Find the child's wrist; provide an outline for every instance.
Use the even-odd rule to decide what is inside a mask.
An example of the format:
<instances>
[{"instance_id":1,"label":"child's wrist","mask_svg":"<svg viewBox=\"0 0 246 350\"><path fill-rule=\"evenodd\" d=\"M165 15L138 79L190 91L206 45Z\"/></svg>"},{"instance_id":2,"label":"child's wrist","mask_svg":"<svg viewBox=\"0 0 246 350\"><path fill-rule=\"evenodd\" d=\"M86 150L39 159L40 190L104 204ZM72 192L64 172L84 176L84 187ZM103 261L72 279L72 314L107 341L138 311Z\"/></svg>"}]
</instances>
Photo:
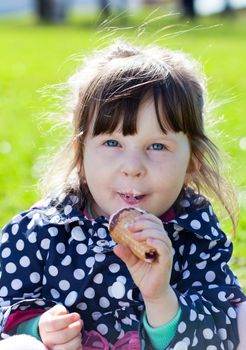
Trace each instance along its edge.
<instances>
[{"instance_id":1,"label":"child's wrist","mask_svg":"<svg viewBox=\"0 0 246 350\"><path fill-rule=\"evenodd\" d=\"M179 309L179 305L177 297L175 293L171 287L169 287L168 292L168 293L157 299L151 300L144 300L145 304L146 313L149 325L152 327L160 327L171 321L174 318L177 313Z\"/></svg>"}]
</instances>

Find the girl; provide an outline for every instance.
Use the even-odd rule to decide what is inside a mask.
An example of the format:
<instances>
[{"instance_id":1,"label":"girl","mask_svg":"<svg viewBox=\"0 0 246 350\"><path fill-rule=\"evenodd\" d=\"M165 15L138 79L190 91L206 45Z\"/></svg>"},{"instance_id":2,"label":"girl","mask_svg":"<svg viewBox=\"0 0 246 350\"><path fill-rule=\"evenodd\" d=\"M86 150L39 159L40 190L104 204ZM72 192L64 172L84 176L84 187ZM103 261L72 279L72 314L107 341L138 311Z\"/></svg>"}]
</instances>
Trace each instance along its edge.
<instances>
[{"instance_id":1,"label":"girl","mask_svg":"<svg viewBox=\"0 0 246 350\"><path fill-rule=\"evenodd\" d=\"M139 48L124 44L115 44L92 57L70 81L73 93L72 112L73 136L55 161L47 182L52 190L48 196L29 210L16 216L3 229L1 251L1 335L29 334L40 340L49 350L130 349L197 349L201 350L236 349L239 343L236 307L246 299L228 264L232 251L232 243L221 230L217 217L204 193L216 196L227 210L235 228L236 223L231 206L233 202L229 189L219 174L217 149L204 132L204 80L199 73L197 64L183 54L156 47ZM136 240L145 241L158 251L159 260L152 264L138 260L126 246L115 244L108 232L108 217L118 209L130 206L140 207L148 211L129 226Z\"/></svg>"}]
</instances>

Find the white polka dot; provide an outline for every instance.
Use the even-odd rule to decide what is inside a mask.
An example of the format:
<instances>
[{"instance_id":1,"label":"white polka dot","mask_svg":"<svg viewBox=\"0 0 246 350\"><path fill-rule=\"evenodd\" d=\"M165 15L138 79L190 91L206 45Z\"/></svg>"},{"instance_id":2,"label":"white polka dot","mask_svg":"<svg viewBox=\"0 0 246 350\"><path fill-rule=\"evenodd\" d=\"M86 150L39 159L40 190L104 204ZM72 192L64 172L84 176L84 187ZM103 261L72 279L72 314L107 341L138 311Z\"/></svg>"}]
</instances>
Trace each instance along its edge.
<instances>
[{"instance_id":1,"label":"white polka dot","mask_svg":"<svg viewBox=\"0 0 246 350\"><path fill-rule=\"evenodd\" d=\"M87 258L85 262L86 266L90 268L94 266L95 262L95 258L94 257L90 257L88 258Z\"/></svg>"},{"instance_id":2,"label":"white polka dot","mask_svg":"<svg viewBox=\"0 0 246 350\"><path fill-rule=\"evenodd\" d=\"M190 321L192 321L192 322L196 320L197 318L197 313L192 309L191 308L190 315Z\"/></svg>"},{"instance_id":3,"label":"white polka dot","mask_svg":"<svg viewBox=\"0 0 246 350\"><path fill-rule=\"evenodd\" d=\"M72 206L70 205L66 205L64 209L64 214L66 215L70 214L72 210Z\"/></svg>"},{"instance_id":4,"label":"white polka dot","mask_svg":"<svg viewBox=\"0 0 246 350\"><path fill-rule=\"evenodd\" d=\"M188 218L188 214L185 214L179 217L181 219L187 219Z\"/></svg>"},{"instance_id":5,"label":"white polka dot","mask_svg":"<svg viewBox=\"0 0 246 350\"><path fill-rule=\"evenodd\" d=\"M97 284L101 284L103 280L103 275L100 273L98 273L93 279L93 281Z\"/></svg>"},{"instance_id":6,"label":"white polka dot","mask_svg":"<svg viewBox=\"0 0 246 350\"><path fill-rule=\"evenodd\" d=\"M231 318L235 319L237 316L236 311L231 307L229 307L227 311L228 316Z\"/></svg>"},{"instance_id":7,"label":"white polka dot","mask_svg":"<svg viewBox=\"0 0 246 350\"><path fill-rule=\"evenodd\" d=\"M213 212L212 206L210 204L209 206L209 211L211 216L213 216L214 213Z\"/></svg>"},{"instance_id":8,"label":"white polka dot","mask_svg":"<svg viewBox=\"0 0 246 350\"><path fill-rule=\"evenodd\" d=\"M125 284L126 284L127 280L125 276L120 275L120 277L119 275L116 279L117 281L122 283Z\"/></svg>"},{"instance_id":9,"label":"white polka dot","mask_svg":"<svg viewBox=\"0 0 246 350\"><path fill-rule=\"evenodd\" d=\"M177 260L174 265L174 270L178 272L180 271L179 263Z\"/></svg>"},{"instance_id":10,"label":"white polka dot","mask_svg":"<svg viewBox=\"0 0 246 350\"><path fill-rule=\"evenodd\" d=\"M15 215L11 221L13 223L19 223L22 219L22 215L21 214L17 214L16 217Z\"/></svg>"},{"instance_id":11,"label":"white polka dot","mask_svg":"<svg viewBox=\"0 0 246 350\"><path fill-rule=\"evenodd\" d=\"M215 241L211 241L209 244L209 249L215 248L214 247L217 245L217 241L213 240Z\"/></svg>"},{"instance_id":12,"label":"white polka dot","mask_svg":"<svg viewBox=\"0 0 246 350\"><path fill-rule=\"evenodd\" d=\"M223 328L222 328L218 330L218 332L220 336L220 337L222 340L226 340L227 338L227 330Z\"/></svg>"},{"instance_id":13,"label":"white polka dot","mask_svg":"<svg viewBox=\"0 0 246 350\"><path fill-rule=\"evenodd\" d=\"M17 234L19 229L19 225L18 224L14 224L11 229L13 235L16 235Z\"/></svg>"},{"instance_id":14,"label":"white polka dot","mask_svg":"<svg viewBox=\"0 0 246 350\"><path fill-rule=\"evenodd\" d=\"M75 269L73 274L75 279L80 280L81 280L85 277L85 273L83 269Z\"/></svg>"},{"instance_id":15,"label":"white polka dot","mask_svg":"<svg viewBox=\"0 0 246 350\"><path fill-rule=\"evenodd\" d=\"M206 327L203 331L203 335L205 339L209 340L213 338L213 331L211 329L207 328Z\"/></svg>"},{"instance_id":16,"label":"white polka dot","mask_svg":"<svg viewBox=\"0 0 246 350\"><path fill-rule=\"evenodd\" d=\"M211 271L208 271L205 276L206 281L211 283L212 282L214 281L216 277L215 272Z\"/></svg>"},{"instance_id":17,"label":"white polka dot","mask_svg":"<svg viewBox=\"0 0 246 350\"><path fill-rule=\"evenodd\" d=\"M50 292L52 296L54 299L58 299L60 296L60 294L56 289L52 288Z\"/></svg>"},{"instance_id":18,"label":"white polka dot","mask_svg":"<svg viewBox=\"0 0 246 350\"><path fill-rule=\"evenodd\" d=\"M24 241L20 239L20 241L19 239L16 243L16 248L18 251L22 251L23 250L25 245L24 246Z\"/></svg>"},{"instance_id":19,"label":"white polka dot","mask_svg":"<svg viewBox=\"0 0 246 350\"><path fill-rule=\"evenodd\" d=\"M66 280L62 280L59 282L59 286L61 290L66 291L70 288L70 283Z\"/></svg>"},{"instance_id":20,"label":"white polka dot","mask_svg":"<svg viewBox=\"0 0 246 350\"><path fill-rule=\"evenodd\" d=\"M108 332L108 327L104 324L99 324L97 327L98 332L102 334L103 335L107 334Z\"/></svg>"},{"instance_id":21,"label":"white polka dot","mask_svg":"<svg viewBox=\"0 0 246 350\"><path fill-rule=\"evenodd\" d=\"M50 240L47 238L43 239L41 242L41 246L43 249L48 250L50 246Z\"/></svg>"},{"instance_id":22,"label":"white polka dot","mask_svg":"<svg viewBox=\"0 0 246 350\"><path fill-rule=\"evenodd\" d=\"M74 240L81 241L85 240L85 238L86 238L84 233L81 227L79 226L77 226L73 228L71 232L71 235Z\"/></svg>"},{"instance_id":23,"label":"white polka dot","mask_svg":"<svg viewBox=\"0 0 246 350\"><path fill-rule=\"evenodd\" d=\"M36 243L37 239L37 233L33 231L33 232L30 233L30 235L28 235L28 241L31 243Z\"/></svg>"},{"instance_id":24,"label":"white polka dot","mask_svg":"<svg viewBox=\"0 0 246 350\"><path fill-rule=\"evenodd\" d=\"M71 256L68 255L66 256L65 257L62 261L61 263L63 266L67 266L71 264L72 258L71 260Z\"/></svg>"},{"instance_id":25,"label":"white polka dot","mask_svg":"<svg viewBox=\"0 0 246 350\"><path fill-rule=\"evenodd\" d=\"M210 258L210 254L203 252L200 254L201 259L206 260Z\"/></svg>"},{"instance_id":26,"label":"white polka dot","mask_svg":"<svg viewBox=\"0 0 246 350\"><path fill-rule=\"evenodd\" d=\"M81 243L77 245L76 250L79 255L84 255L87 251L87 246L83 243Z\"/></svg>"},{"instance_id":27,"label":"white polka dot","mask_svg":"<svg viewBox=\"0 0 246 350\"><path fill-rule=\"evenodd\" d=\"M115 273L119 271L120 269L120 265L116 263L112 264L109 266L109 268L110 272Z\"/></svg>"},{"instance_id":28,"label":"white polka dot","mask_svg":"<svg viewBox=\"0 0 246 350\"><path fill-rule=\"evenodd\" d=\"M220 301L227 301L226 294L224 291L222 291L218 293L218 297Z\"/></svg>"},{"instance_id":29,"label":"white polka dot","mask_svg":"<svg viewBox=\"0 0 246 350\"><path fill-rule=\"evenodd\" d=\"M87 288L84 292L85 297L89 299L93 299L95 295L95 292L93 288L89 287L90 288Z\"/></svg>"},{"instance_id":30,"label":"white polka dot","mask_svg":"<svg viewBox=\"0 0 246 350\"><path fill-rule=\"evenodd\" d=\"M36 256L38 260L42 261L43 259L40 251L39 249L36 253Z\"/></svg>"},{"instance_id":31,"label":"white polka dot","mask_svg":"<svg viewBox=\"0 0 246 350\"><path fill-rule=\"evenodd\" d=\"M185 342L181 341L179 342L174 346L173 350L187 350L188 348L188 346Z\"/></svg>"},{"instance_id":32,"label":"white polka dot","mask_svg":"<svg viewBox=\"0 0 246 350\"><path fill-rule=\"evenodd\" d=\"M2 252L2 258L6 258L10 256L11 252L12 251L8 248L4 248Z\"/></svg>"},{"instance_id":33,"label":"white polka dot","mask_svg":"<svg viewBox=\"0 0 246 350\"><path fill-rule=\"evenodd\" d=\"M99 238L102 239L106 237L107 235L107 233L105 229L103 228L99 228L97 232Z\"/></svg>"},{"instance_id":34,"label":"white polka dot","mask_svg":"<svg viewBox=\"0 0 246 350\"><path fill-rule=\"evenodd\" d=\"M30 281L33 283L38 283L40 281L41 277L39 273L35 272L34 272L30 274Z\"/></svg>"},{"instance_id":35,"label":"white polka dot","mask_svg":"<svg viewBox=\"0 0 246 350\"><path fill-rule=\"evenodd\" d=\"M72 291L66 296L65 301L65 305L68 307L72 306L75 302L78 296L78 293L76 291Z\"/></svg>"},{"instance_id":36,"label":"white polka dot","mask_svg":"<svg viewBox=\"0 0 246 350\"><path fill-rule=\"evenodd\" d=\"M209 222L209 214L208 216L207 212L203 212L201 215L202 219L206 222Z\"/></svg>"},{"instance_id":37,"label":"white polka dot","mask_svg":"<svg viewBox=\"0 0 246 350\"><path fill-rule=\"evenodd\" d=\"M83 311L87 309L87 304L83 302L82 302L78 304L77 305L76 307L81 310Z\"/></svg>"},{"instance_id":38,"label":"white polka dot","mask_svg":"<svg viewBox=\"0 0 246 350\"><path fill-rule=\"evenodd\" d=\"M21 266L24 267L28 267L30 264L30 259L26 256L22 256L24 257L21 257L20 261L19 261Z\"/></svg>"},{"instance_id":39,"label":"white polka dot","mask_svg":"<svg viewBox=\"0 0 246 350\"><path fill-rule=\"evenodd\" d=\"M196 252L196 248L197 249L195 244L191 244L190 251L190 255L194 254Z\"/></svg>"},{"instance_id":40,"label":"white polka dot","mask_svg":"<svg viewBox=\"0 0 246 350\"><path fill-rule=\"evenodd\" d=\"M60 242L60 243L57 244L56 249L57 253L59 254L63 254L64 253L66 249L65 244Z\"/></svg>"},{"instance_id":41,"label":"white polka dot","mask_svg":"<svg viewBox=\"0 0 246 350\"><path fill-rule=\"evenodd\" d=\"M106 257L105 254L99 253L100 254L95 254L95 259L97 262L101 262L105 260Z\"/></svg>"},{"instance_id":42,"label":"white polka dot","mask_svg":"<svg viewBox=\"0 0 246 350\"><path fill-rule=\"evenodd\" d=\"M15 264L13 262L9 262L11 263L6 264L5 268L6 270L6 272L11 273L15 273L17 269Z\"/></svg>"},{"instance_id":43,"label":"white polka dot","mask_svg":"<svg viewBox=\"0 0 246 350\"><path fill-rule=\"evenodd\" d=\"M57 276L58 274L58 270L56 266L52 265L51 265L48 270L50 275L53 276Z\"/></svg>"},{"instance_id":44,"label":"white polka dot","mask_svg":"<svg viewBox=\"0 0 246 350\"><path fill-rule=\"evenodd\" d=\"M99 304L102 308L106 308L109 307L110 303L108 299L105 297L101 297L99 300Z\"/></svg>"},{"instance_id":45,"label":"white polka dot","mask_svg":"<svg viewBox=\"0 0 246 350\"><path fill-rule=\"evenodd\" d=\"M196 265L197 268L201 270L205 269L206 265L207 265L207 261L203 261L197 264Z\"/></svg>"},{"instance_id":46,"label":"white polka dot","mask_svg":"<svg viewBox=\"0 0 246 350\"><path fill-rule=\"evenodd\" d=\"M1 298L2 297L6 297L8 295L8 291L7 287L3 286L2 288L1 286L0 293Z\"/></svg>"},{"instance_id":47,"label":"white polka dot","mask_svg":"<svg viewBox=\"0 0 246 350\"><path fill-rule=\"evenodd\" d=\"M220 259L221 255L220 251L219 253L218 251L212 258L213 261L218 261L216 260Z\"/></svg>"},{"instance_id":48,"label":"white polka dot","mask_svg":"<svg viewBox=\"0 0 246 350\"><path fill-rule=\"evenodd\" d=\"M228 237L227 239L224 245L225 245L226 249L227 248L231 245L231 241Z\"/></svg>"},{"instance_id":49,"label":"white polka dot","mask_svg":"<svg viewBox=\"0 0 246 350\"><path fill-rule=\"evenodd\" d=\"M97 321L102 315L102 313L98 311L96 311L92 313L92 317L94 321Z\"/></svg>"},{"instance_id":50,"label":"white polka dot","mask_svg":"<svg viewBox=\"0 0 246 350\"><path fill-rule=\"evenodd\" d=\"M194 336L193 338L192 347L194 347L198 344L198 340L197 336Z\"/></svg>"},{"instance_id":51,"label":"white polka dot","mask_svg":"<svg viewBox=\"0 0 246 350\"><path fill-rule=\"evenodd\" d=\"M125 287L123 283L118 281L116 282L114 282L111 288L111 292L114 298L119 299L121 299L125 294Z\"/></svg>"},{"instance_id":52,"label":"white polka dot","mask_svg":"<svg viewBox=\"0 0 246 350\"><path fill-rule=\"evenodd\" d=\"M50 236L54 237L57 236L59 231L58 230L56 227L50 227L48 230L48 231L50 235Z\"/></svg>"},{"instance_id":53,"label":"white polka dot","mask_svg":"<svg viewBox=\"0 0 246 350\"><path fill-rule=\"evenodd\" d=\"M214 236L218 236L219 234L217 230L213 227L212 226L211 231L212 235Z\"/></svg>"},{"instance_id":54,"label":"white polka dot","mask_svg":"<svg viewBox=\"0 0 246 350\"><path fill-rule=\"evenodd\" d=\"M207 350L218 350L217 347L213 345L209 345L206 349Z\"/></svg>"},{"instance_id":55,"label":"white polka dot","mask_svg":"<svg viewBox=\"0 0 246 350\"><path fill-rule=\"evenodd\" d=\"M196 230L201 228L201 223L197 220L192 220L190 224L193 229L197 229Z\"/></svg>"},{"instance_id":56,"label":"white polka dot","mask_svg":"<svg viewBox=\"0 0 246 350\"><path fill-rule=\"evenodd\" d=\"M9 238L9 234L6 232L2 234L1 240L2 244L7 242Z\"/></svg>"},{"instance_id":57,"label":"white polka dot","mask_svg":"<svg viewBox=\"0 0 246 350\"><path fill-rule=\"evenodd\" d=\"M233 350L234 349L234 345L231 340L228 340L227 342L228 346L228 350Z\"/></svg>"},{"instance_id":58,"label":"white polka dot","mask_svg":"<svg viewBox=\"0 0 246 350\"><path fill-rule=\"evenodd\" d=\"M184 245L182 245L179 247L179 251L180 255L183 255L184 249Z\"/></svg>"},{"instance_id":59,"label":"white polka dot","mask_svg":"<svg viewBox=\"0 0 246 350\"><path fill-rule=\"evenodd\" d=\"M191 271L187 270L183 272L182 277L184 279L186 279L190 277L190 272Z\"/></svg>"},{"instance_id":60,"label":"white polka dot","mask_svg":"<svg viewBox=\"0 0 246 350\"><path fill-rule=\"evenodd\" d=\"M18 279L14 279L11 283L11 285L12 289L17 290L21 289L23 285L22 281Z\"/></svg>"},{"instance_id":61,"label":"white polka dot","mask_svg":"<svg viewBox=\"0 0 246 350\"><path fill-rule=\"evenodd\" d=\"M190 207L190 202L186 199L180 201L180 205L185 208Z\"/></svg>"},{"instance_id":62,"label":"white polka dot","mask_svg":"<svg viewBox=\"0 0 246 350\"><path fill-rule=\"evenodd\" d=\"M200 281L196 281L192 283L193 288L195 285L195 287L199 287L203 285L202 284Z\"/></svg>"},{"instance_id":63,"label":"white polka dot","mask_svg":"<svg viewBox=\"0 0 246 350\"><path fill-rule=\"evenodd\" d=\"M35 304L41 306L45 306L45 301L41 300L35 300Z\"/></svg>"},{"instance_id":64,"label":"white polka dot","mask_svg":"<svg viewBox=\"0 0 246 350\"><path fill-rule=\"evenodd\" d=\"M179 323L178 328L178 332L180 333L184 333L187 327L186 323L182 321L182 322Z\"/></svg>"}]
</instances>

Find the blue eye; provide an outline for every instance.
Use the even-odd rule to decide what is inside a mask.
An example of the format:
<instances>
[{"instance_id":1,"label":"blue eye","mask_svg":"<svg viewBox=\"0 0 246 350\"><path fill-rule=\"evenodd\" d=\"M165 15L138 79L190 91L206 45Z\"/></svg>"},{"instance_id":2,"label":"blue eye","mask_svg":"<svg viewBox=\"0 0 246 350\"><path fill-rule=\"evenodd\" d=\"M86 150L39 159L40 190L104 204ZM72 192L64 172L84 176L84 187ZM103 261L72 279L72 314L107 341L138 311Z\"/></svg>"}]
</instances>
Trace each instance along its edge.
<instances>
[{"instance_id":1,"label":"blue eye","mask_svg":"<svg viewBox=\"0 0 246 350\"><path fill-rule=\"evenodd\" d=\"M160 151L166 149L165 145L164 145L160 143L153 143L150 147L150 149Z\"/></svg>"},{"instance_id":2,"label":"blue eye","mask_svg":"<svg viewBox=\"0 0 246 350\"><path fill-rule=\"evenodd\" d=\"M119 146L119 142L115 140L108 140L104 142L104 146L105 145L109 147L118 147Z\"/></svg>"}]
</instances>

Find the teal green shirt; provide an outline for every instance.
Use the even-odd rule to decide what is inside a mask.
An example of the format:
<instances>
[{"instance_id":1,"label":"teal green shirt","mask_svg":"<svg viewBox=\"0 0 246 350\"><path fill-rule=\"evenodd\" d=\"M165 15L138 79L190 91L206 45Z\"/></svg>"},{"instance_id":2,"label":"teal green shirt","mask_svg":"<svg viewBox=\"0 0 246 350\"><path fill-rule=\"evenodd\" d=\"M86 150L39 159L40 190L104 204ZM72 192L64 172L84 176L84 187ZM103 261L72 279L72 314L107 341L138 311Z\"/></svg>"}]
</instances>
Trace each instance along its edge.
<instances>
[{"instance_id":1,"label":"teal green shirt","mask_svg":"<svg viewBox=\"0 0 246 350\"><path fill-rule=\"evenodd\" d=\"M155 349L156 350L162 350L166 348L169 345L173 338L176 332L178 323L181 315L181 309L180 307L175 317L168 323L160 327L154 328L150 326L147 320L146 313L144 314L143 321L143 325L151 343Z\"/></svg>"}]
</instances>

